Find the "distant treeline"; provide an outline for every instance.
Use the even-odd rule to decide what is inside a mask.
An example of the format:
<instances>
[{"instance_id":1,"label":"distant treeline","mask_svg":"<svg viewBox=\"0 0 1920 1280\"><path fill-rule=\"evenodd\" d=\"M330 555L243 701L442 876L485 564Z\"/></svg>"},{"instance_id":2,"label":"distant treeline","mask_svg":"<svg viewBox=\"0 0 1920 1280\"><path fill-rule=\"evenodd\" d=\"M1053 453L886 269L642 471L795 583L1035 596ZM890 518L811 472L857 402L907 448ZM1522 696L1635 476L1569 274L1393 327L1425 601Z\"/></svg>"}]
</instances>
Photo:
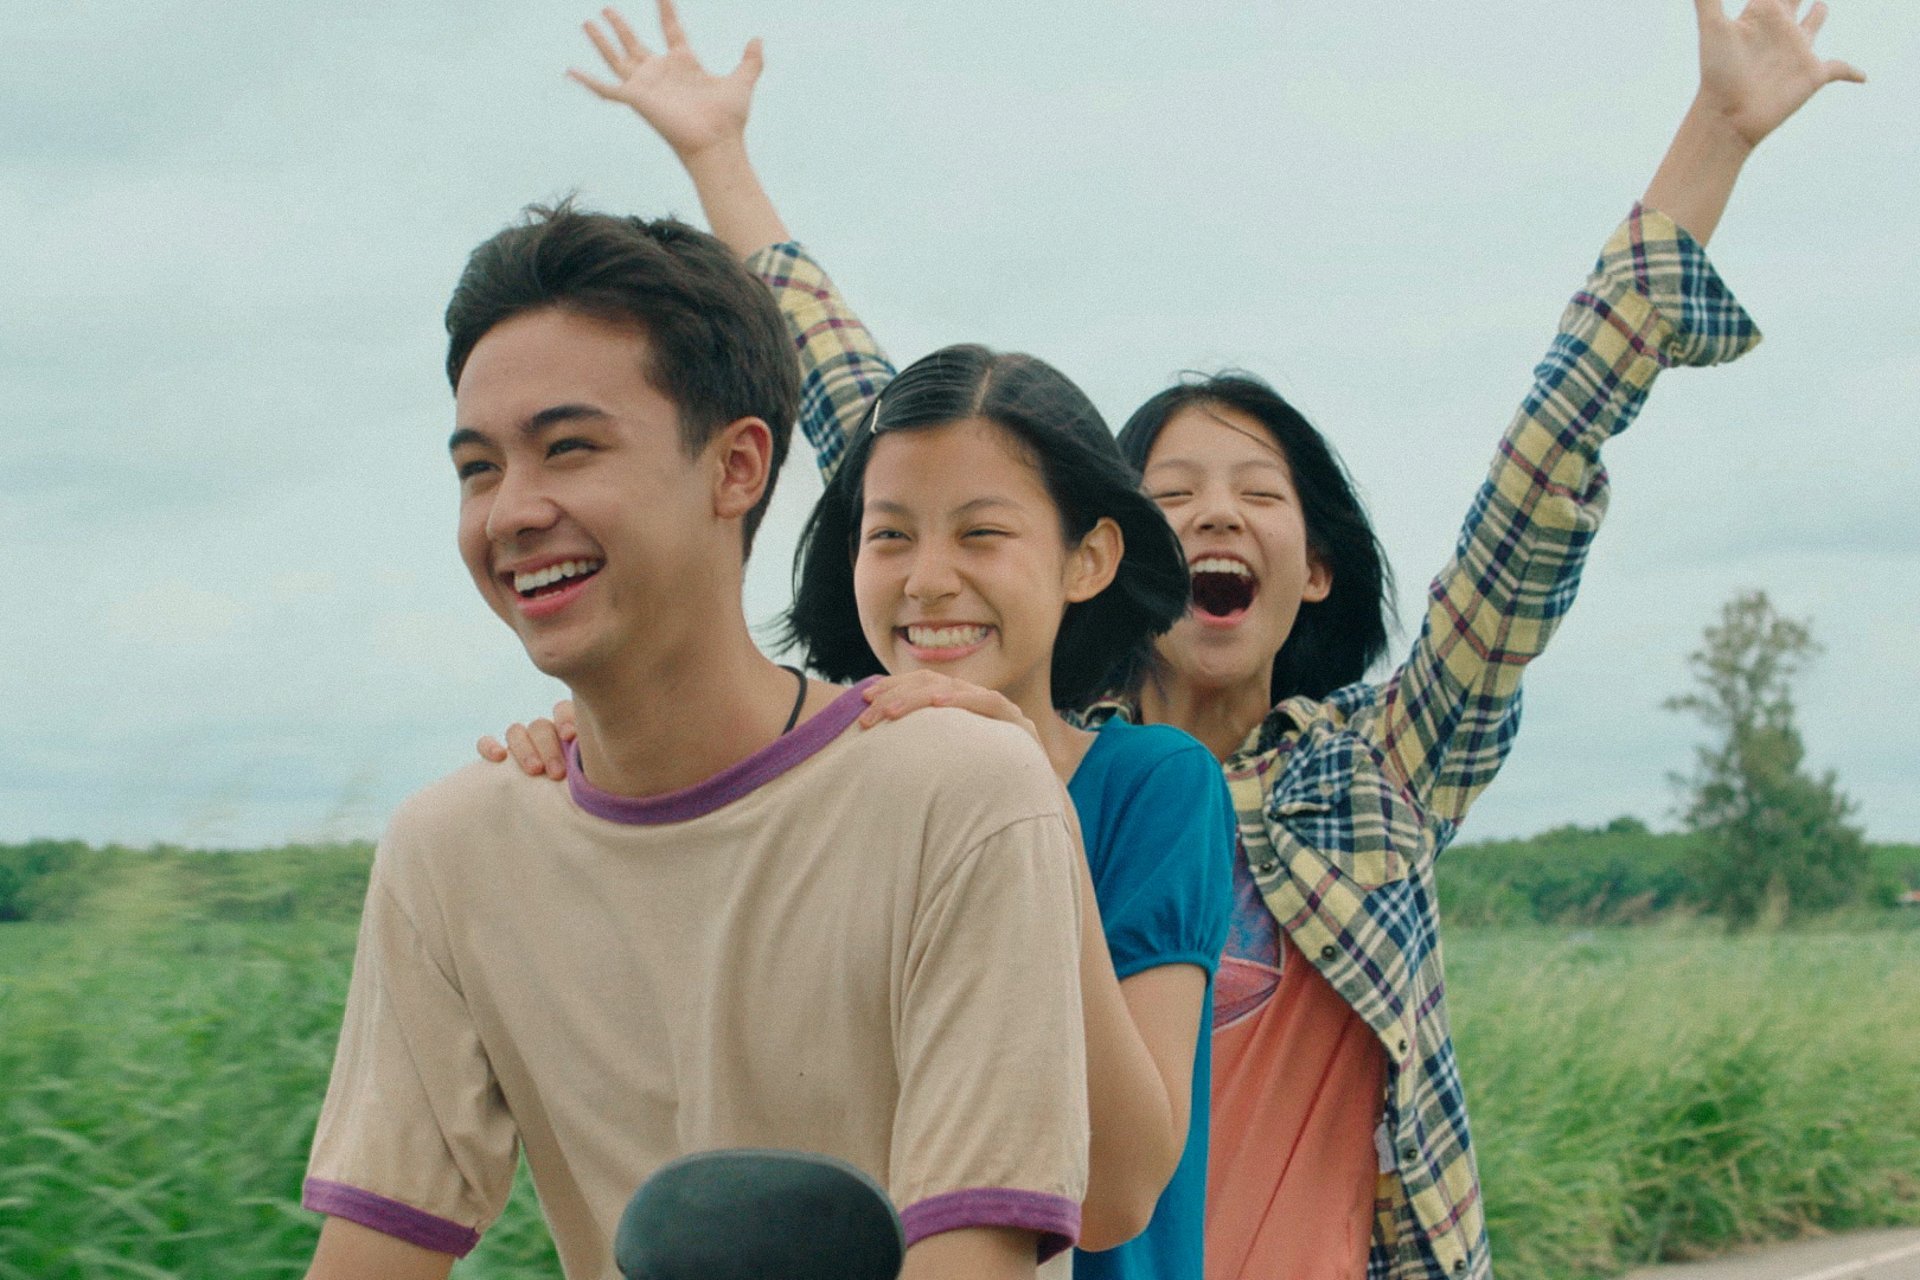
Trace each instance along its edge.
<instances>
[{"instance_id":1,"label":"distant treeline","mask_svg":"<svg viewBox=\"0 0 1920 1280\"><path fill-rule=\"evenodd\" d=\"M373 849L370 843L293 844L261 850L198 850L162 845L142 849L47 840L0 846L0 921L59 921L161 917L233 922L357 920L363 901Z\"/></svg>"},{"instance_id":2,"label":"distant treeline","mask_svg":"<svg viewBox=\"0 0 1920 1280\"><path fill-rule=\"evenodd\" d=\"M1635 817L1620 817L1601 827L1561 826L1523 840L1480 842L1455 846L1442 856L1436 877L1444 918L1458 924L1558 924L1591 925L1643 922L1664 917L1707 914L1708 888L1702 874L1701 837L1690 832L1654 833ZM1873 868L1863 903L1870 909L1893 908L1913 889L1920 888L1920 844L1869 845Z\"/></svg>"},{"instance_id":3,"label":"distant treeline","mask_svg":"<svg viewBox=\"0 0 1920 1280\"><path fill-rule=\"evenodd\" d=\"M162 917L234 922L357 920L373 851L369 843L294 844L259 850L195 850L163 845L139 849L64 841L0 845L0 922ZM1706 890L1698 875L1697 837L1687 833L1654 833L1635 818L1623 817L1596 829L1565 825L1524 840L1461 844L1443 854L1437 874L1444 917L1457 924L1615 924L1705 913ZM1867 902L1875 908L1891 908L1920 883L1920 845L1873 845L1874 876Z\"/></svg>"}]
</instances>

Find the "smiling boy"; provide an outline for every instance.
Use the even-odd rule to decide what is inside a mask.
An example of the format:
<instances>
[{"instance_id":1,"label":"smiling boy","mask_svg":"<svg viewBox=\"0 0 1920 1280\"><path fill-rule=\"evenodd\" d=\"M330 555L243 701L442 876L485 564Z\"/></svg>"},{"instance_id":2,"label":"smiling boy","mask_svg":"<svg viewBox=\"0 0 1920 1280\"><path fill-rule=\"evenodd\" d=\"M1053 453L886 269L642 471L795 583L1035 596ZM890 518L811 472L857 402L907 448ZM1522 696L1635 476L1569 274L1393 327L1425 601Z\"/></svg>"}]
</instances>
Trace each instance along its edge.
<instances>
[{"instance_id":1,"label":"smiling boy","mask_svg":"<svg viewBox=\"0 0 1920 1280\"><path fill-rule=\"evenodd\" d=\"M1017 728L939 709L871 734L852 729L863 698L772 665L751 643L740 598L744 560L781 463L797 400L797 373L772 299L719 242L679 224L591 214L540 209L476 249L447 309L461 554L482 597L574 699L580 736L566 788L478 764L417 793L393 818L374 863L341 1040L302 1199L326 1215L310 1277L442 1278L504 1206L523 1149L568 1277L611 1277L611 1238L626 1197L657 1166L688 1151L733 1146L810 1148L852 1160L888 1186L908 1226L908 1278L1027 1276L1075 1236L1086 1173L1086 1101L1077 968L1079 898L1064 798L1038 748Z\"/></svg>"}]
</instances>

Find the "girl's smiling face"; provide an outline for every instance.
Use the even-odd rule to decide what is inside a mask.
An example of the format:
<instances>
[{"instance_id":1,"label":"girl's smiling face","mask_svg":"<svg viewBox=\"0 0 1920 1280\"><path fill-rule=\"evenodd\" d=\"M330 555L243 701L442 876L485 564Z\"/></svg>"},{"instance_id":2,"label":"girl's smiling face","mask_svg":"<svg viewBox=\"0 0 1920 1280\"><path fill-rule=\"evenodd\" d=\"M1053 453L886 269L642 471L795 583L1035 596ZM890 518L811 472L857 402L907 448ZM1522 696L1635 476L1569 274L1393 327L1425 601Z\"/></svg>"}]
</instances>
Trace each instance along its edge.
<instances>
[{"instance_id":1,"label":"girl's smiling face","mask_svg":"<svg viewBox=\"0 0 1920 1280\"><path fill-rule=\"evenodd\" d=\"M969 419L941 426L894 431L876 439L862 480L863 502L855 548L854 591L863 633L874 654L891 674L929 668L998 691L1033 715L1050 709L1052 651L1066 607L1097 595L1112 579L1119 557L1118 527L1105 518L1075 546L1067 543L1060 514L1034 461L1016 437L990 421Z\"/></svg>"},{"instance_id":2,"label":"girl's smiling face","mask_svg":"<svg viewBox=\"0 0 1920 1280\"><path fill-rule=\"evenodd\" d=\"M1144 471L1144 490L1160 507L1180 539L1192 577L1192 608L1156 646L1177 679L1213 689L1258 685L1264 699L1274 658L1287 640L1303 603L1326 599L1332 575L1311 548L1290 464L1271 434L1252 416L1226 405L1194 404L1176 412L1153 442Z\"/></svg>"}]
</instances>

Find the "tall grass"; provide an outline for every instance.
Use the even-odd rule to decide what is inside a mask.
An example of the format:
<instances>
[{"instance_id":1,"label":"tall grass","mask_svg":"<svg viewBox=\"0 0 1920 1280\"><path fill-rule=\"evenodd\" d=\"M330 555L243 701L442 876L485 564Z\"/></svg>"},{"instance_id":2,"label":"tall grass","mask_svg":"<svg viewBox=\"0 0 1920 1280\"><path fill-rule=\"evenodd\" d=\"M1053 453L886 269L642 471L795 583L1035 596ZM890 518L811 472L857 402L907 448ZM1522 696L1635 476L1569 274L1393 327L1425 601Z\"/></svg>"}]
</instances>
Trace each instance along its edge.
<instances>
[{"instance_id":1,"label":"tall grass","mask_svg":"<svg viewBox=\"0 0 1920 1280\"><path fill-rule=\"evenodd\" d=\"M1920 1221L1920 928L1728 938L1702 926L1599 931L1455 930L1448 945L1450 983L1499 1273L1506 1280L1562 1280L1617 1275L1638 1262L1812 1229ZM87 923L0 925L0 1278L299 1276L310 1257L318 1221L296 1205L307 1149L331 1060L353 945L353 925L343 921L238 924L183 921L175 892L133 877L100 886ZM531 1190L522 1183L505 1217L454 1273L465 1280L559 1275Z\"/></svg>"},{"instance_id":2,"label":"tall grass","mask_svg":"<svg viewBox=\"0 0 1920 1280\"><path fill-rule=\"evenodd\" d=\"M1697 930L1643 928L1564 934L1541 930L1456 932L1448 954L1457 1043L1475 1128L1498 1272L1510 1278L1610 1276L1647 1261L1698 1256L1742 1243L1852 1227L1920 1222L1920 929L1783 933L1732 938Z\"/></svg>"},{"instance_id":3,"label":"tall grass","mask_svg":"<svg viewBox=\"0 0 1920 1280\"><path fill-rule=\"evenodd\" d=\"M299 1276L310 1258L318 1220L298 1207L299 1186L335 1043L353 942L353 925L332 923L275 926L183 925L147 918L157 905L131 894L112 924L0 926L0 1276L10 1280L77 1280L81 1277ZM455 1275L472 1278L559 1275L536 1208L523 1190L509 1216Z\"/></svg>"}]
</instances>

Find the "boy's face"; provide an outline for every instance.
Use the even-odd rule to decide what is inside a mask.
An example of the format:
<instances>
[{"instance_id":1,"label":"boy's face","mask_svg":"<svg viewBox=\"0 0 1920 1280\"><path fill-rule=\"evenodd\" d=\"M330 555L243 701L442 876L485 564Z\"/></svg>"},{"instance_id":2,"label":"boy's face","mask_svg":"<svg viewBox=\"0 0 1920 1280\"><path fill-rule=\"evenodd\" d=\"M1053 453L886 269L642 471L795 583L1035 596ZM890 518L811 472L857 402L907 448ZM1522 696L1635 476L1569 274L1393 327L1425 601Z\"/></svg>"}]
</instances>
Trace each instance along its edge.
<instances>
[{"instance_id":1,"label":"boy's face","mask_svg":"<svg viewBox=\"0 0 1920 1280\"><path fill-rule=\"evenodd\" d=\"M474 582L489 606L518 634L537 668L576 687L658 648L678 620L698 611L700 584L714 577L716 542L738 544L738 529L716 521L704 460L688 457L680 442L677 408L646 379L647 342L636 328L550 308L518 314L488 331L473 348L456 390L456 430L449 445L460 486L458 545Z\"/></svg>"}]
</instances>

